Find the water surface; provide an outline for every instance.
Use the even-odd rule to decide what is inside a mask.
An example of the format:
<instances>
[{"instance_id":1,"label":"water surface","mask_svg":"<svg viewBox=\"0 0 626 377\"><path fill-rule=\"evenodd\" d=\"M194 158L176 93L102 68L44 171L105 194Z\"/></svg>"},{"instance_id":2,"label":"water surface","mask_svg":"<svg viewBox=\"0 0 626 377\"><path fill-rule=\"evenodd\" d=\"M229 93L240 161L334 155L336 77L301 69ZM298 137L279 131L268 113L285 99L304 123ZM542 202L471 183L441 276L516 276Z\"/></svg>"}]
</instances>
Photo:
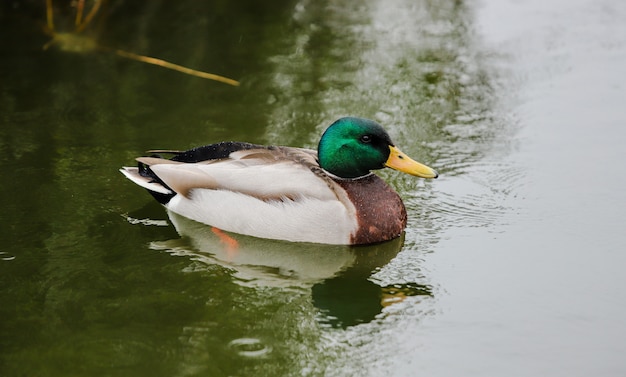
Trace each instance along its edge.
<instances>
[{"instance_id":1,"label":"water surface","mask_svg":"<svg viewBox=\"0 0 626 377\"><path fill-rule=\"evenodd\" d=\"M84 34L102 45L148 55L241 80L237 88L94 51L72 53L52 47L42 51L49 38L42 31L46 13L42 4L19 1L0 5L2 33L0 66L0 225L0 374L62 376L346 376L623 375L626 302L623 288L625 184L622 173L626 51L625 7L610 1L504 3L500 2L368 1L356 5L348 1L217 2L204 4L157 1L135 5L121 0L108 2ZM225 140L314 147L324 127L345 114L367 117L383 123L402 150L442 173L437 181L425 181L386 170L379 173L402 194L410 220L404 237L393 242L361 248L337 247L240 238L241 252L233 253L208 228L170 214L116 171L148 149L180 149ZM67 3L55 2L57 31L72 31L72 10Z\"/></svg>"}]
</instances>

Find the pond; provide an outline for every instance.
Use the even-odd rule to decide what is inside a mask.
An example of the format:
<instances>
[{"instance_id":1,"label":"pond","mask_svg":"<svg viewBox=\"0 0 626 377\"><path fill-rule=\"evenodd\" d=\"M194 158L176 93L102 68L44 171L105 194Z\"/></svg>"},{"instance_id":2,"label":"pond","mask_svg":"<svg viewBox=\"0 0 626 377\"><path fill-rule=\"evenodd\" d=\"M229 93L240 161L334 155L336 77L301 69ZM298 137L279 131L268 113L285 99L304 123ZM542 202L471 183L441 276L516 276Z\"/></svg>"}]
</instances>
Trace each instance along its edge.
<instances>
[{"instance_id":1,"label":"pond","mask_svg":"<svg viewBox=\"0 0 626 377\"><path fill-rule=\"evenodd\" d=\"M626 97L626 5L608 0L539 2L367 0L358 4L347 1L134 2L113 0L104 3L53 1L48 15L45 1L13 1L0 4L1 51L0 68L0 367L1 376L516 376L621 376L625 374L626 262L626 177L623 173L626 114L622 103ZM376 172L398 191L408 210L408 225L403 236L388 243L359 247L282 242L233 235L240 245L234 253L209 227L170 213L117 171L151 149L184 149L225 140L315 148L323 130L336 119L350 114L381 122L402 151L440 171L439 180L424 180L388 170ZM138 55L237 80L236 86L155 65ZM83 19L75 19L79 4L84 4Z\"/></svg>"}]
</instances>

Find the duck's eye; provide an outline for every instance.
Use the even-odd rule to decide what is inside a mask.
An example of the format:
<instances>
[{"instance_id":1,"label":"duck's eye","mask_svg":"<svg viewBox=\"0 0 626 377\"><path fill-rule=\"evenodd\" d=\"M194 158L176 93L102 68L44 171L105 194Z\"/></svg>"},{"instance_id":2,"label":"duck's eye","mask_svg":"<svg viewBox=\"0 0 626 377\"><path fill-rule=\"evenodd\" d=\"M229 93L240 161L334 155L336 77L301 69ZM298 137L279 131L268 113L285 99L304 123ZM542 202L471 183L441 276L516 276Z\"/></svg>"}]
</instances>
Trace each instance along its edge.
<instances>
[{"instance_id":1,"label":"duck's eye","mask_svg":"<svg viewBox=\"0 0 626 377\"><path fill-rule=\"evenodd\" d=\"M361 135L360 141L364 143L370 143L372 140L372 136L370 135L363 135L362 137Z\"/></svg>"}]
</instances>

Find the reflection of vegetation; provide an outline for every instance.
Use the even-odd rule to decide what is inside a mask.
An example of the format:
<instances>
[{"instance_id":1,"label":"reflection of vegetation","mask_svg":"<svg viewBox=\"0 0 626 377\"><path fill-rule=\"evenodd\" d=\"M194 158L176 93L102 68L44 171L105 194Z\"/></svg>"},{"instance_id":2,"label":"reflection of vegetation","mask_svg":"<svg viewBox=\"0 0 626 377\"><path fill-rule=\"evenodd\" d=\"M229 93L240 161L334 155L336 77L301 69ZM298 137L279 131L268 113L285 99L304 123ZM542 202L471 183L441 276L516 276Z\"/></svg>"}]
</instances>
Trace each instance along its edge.
<instances>
[{"instance_id":1,"label":"reflection of vegetation","mask_svg":"<svg viewBox=\"0 0 626 377\"><path fill-rule=\"evenodd\" d=\"M134 51L153 51L164 58L169 50L181 54L172 60L199 67L217 51L224 52L223 63L251 78L249 87L234 91L223 85L206 92L206 81L163 75L157 79L139 63L118 70L109 59L88 59L80 55L45 53L34 59L30 46L41 46L45 41L28 39L32 20L4 17L3 31L21 35L19 39L4 38L9 52L3 58L4 75L0 89L0 159L3 167L0 206L3 210L2 251L16 258L0 262L0 347L0 375L179 375L325 375L324 366L354 357L356 369L342 375L357 375L374 360L399 357L388 336L427 315L441 288L431 288L420 258L430 251L457 208L445 205L473 197L452 194L441 199L440 184L416 188L414 180L392 175L391 179L405 197L412 219L402 251L370 278L375 267L351 268L321 282L313 289L270 287L256 288L238 284L234 269L148 249L148 243L177 237L172 228L129 225L119 213L150 203L141 218L158 218L163 210L139 192L131 191L115 169L144 149L166 141L168 146L184 147L207 141L230 139L294 144L313 143L308 137L328 118L347 113L375 117L392 129L402 147L442 169L446 177L461 173L493 145L489 77L473 50L469 12L451 2L397 2L410 8L390 7L382 0L355 7L352 1L293 1L137 2L108 0L87 23L95 1L85 0L80 23L87 25L77 33L74 9L57 0L53 19L55 31L70 30L63 42L49 46L59 50L75 46L88 54L98 50L94 41ZM257 339L272 349L268 359L244 358L228 346L238 339ZM99 23L119 9L127 16L107 25L106 32L92 38ZM363 302L371 312L350 313L349 305ZM18 1L0 4L5 16L14 4L30 4ZM40 20L46 19L39 4L39 13L19 11ZM392 12L377 18L375 28L370 20L382 11ZM395 11L407 14L404 24ZM360 256L358 262L370 261L369 255ZM341 327L359 322L344 332ZM372 314L380 319L367 323Z\"/></svg>"},{"instance_id":2,"label":"reflection of vegetation","mask_svg":"<svg viewBox=\"0 0 626 377\"><path fill-rule=\"evenodd\" d=\"M161 59L141 55L126 51L100 46L93 38L82 33L93 19L99 10L104 0L93 0L93 4L90 10L84 18L85 4L86 0L77 0L73 5L76 9L74 25L75 29L71 32L56 32L54 22L54 13L52 0L46 0L46 12L47 24L46 33L52 36L52 39L43 46L44 50L52 46L57 46L60 50L68 52L87 53L93 52L98 50L111 51L119 56L149 64L151 64L201 78L213 80L235 86L239 85L238 81L218 75L188 68L180 65L171 63Z\"/></svg>"}]
</instances>

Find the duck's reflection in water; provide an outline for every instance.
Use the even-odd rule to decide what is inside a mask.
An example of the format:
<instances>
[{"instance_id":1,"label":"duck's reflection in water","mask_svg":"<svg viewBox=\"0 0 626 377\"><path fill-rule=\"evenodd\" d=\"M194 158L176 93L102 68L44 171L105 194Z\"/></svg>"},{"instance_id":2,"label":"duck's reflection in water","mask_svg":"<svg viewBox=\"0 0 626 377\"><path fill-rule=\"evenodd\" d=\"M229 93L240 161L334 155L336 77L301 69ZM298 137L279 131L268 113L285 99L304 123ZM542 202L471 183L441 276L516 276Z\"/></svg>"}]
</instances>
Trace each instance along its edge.
<instances>
[{"instance_id":1,"label":"duck's reflection in water","mask_svg":"<svg viewBox=\"0 0 626 377\"><path fill-rule=\"evenodd\" d=\"M151 243L151 248L165 251L174 255L187 256L206 264L222 266L231 270L236 283L251 287L293 287L310 289L313 303L320 311L319 322L335 327L345 327L368 322L380 314L384 306L397 302L408 296L431 294L429 287L413 284L406 284L383 287L370 280L372 273L385 265L397 255L403 244L403 237L384 243L365 246L345 246L287 242L262 239L228 233L183 217L168 211L170 220L182 238Z\"/></svg>"}]
</instances>

